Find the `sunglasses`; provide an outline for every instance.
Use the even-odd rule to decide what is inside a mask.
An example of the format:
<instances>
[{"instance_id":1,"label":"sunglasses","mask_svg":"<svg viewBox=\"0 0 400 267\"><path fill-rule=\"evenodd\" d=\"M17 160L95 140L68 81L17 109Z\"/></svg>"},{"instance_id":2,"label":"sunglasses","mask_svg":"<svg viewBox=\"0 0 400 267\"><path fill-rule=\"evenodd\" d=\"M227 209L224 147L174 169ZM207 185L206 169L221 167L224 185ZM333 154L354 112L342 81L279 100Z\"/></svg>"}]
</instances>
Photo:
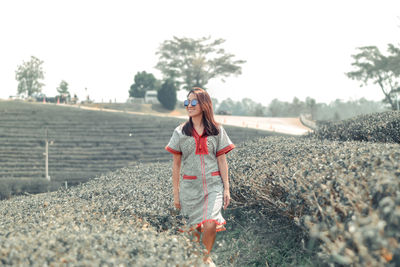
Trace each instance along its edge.
<instances>
[{"instance_id":1,"label":"sunglasses","mask_svg":"<svg viewBox=\"0 0 400 267\"><path fill-rule=\"evenodd\" d=\"M184 105L185 107L189 106L190 103L193 107L197 105L198 102L197 99L192 99L194 100L189 101L191 100L184 100Z\"/></svg>"}]
</instances>

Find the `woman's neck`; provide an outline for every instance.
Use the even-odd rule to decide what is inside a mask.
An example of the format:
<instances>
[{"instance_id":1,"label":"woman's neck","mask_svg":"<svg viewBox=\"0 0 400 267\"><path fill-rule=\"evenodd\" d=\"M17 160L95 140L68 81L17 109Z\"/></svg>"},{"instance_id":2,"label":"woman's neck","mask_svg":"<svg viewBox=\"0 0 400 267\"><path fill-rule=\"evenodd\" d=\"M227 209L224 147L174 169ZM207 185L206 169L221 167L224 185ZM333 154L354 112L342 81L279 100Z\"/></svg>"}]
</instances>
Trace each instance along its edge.
<instances>
[{"instance_id":1,"label":"woman's neck","mask_svg":"<svg viewBox=\"0 0 400 267\"><path fill-rule=\"evenodd\" d=\"M199 128L203 127L202 114L201 115L194 117L192 117L192 121L193 125L195 128Z\"/></svg>"}]
</instances>

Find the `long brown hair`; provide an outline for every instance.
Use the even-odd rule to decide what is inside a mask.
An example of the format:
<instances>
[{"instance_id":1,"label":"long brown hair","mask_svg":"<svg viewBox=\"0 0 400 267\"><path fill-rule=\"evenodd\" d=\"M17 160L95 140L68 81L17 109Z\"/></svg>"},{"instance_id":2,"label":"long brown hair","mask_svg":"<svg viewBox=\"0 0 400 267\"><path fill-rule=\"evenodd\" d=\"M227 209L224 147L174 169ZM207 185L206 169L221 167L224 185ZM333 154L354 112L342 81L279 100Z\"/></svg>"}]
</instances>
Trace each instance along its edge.
<instances>
[{"instance_id":1,"label":"long brown hair","mask_svg":"<svg viewBox=\"0 0 400 267\"><path fill-rule=\"evenodd\" d=\"M196 96L199 104L202 109L202 118L204 126L204 135L208 136L215 135L219 135L219 130L218 128L219 124L215 121L214 116L213 108L211 99L209 95L205 90L198 87L194 87L193 89L188 92L187 98L192 93ZM189 136L193 136L193 124L191 116L188 120L184 125L182 130L184 134Z\"/></svg>"}]
</instances>

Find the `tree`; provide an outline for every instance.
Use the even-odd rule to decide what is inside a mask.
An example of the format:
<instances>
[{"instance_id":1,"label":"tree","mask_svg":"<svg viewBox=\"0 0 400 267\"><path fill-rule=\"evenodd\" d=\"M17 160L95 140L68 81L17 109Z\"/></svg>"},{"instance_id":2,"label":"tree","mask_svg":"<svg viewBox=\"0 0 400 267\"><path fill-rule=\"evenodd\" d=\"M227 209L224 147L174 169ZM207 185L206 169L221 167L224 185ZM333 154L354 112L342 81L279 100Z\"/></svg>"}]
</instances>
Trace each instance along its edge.
<instances>
[{"instance_id":1,"label":"tree","mask_svg":"<svg viewBox=\"0 0 400 267\"><path fill-rule=\"evenodd\" d=\"M392 70L397 77L400 75L400 48L397 47L392 44L388 44L388 52L391 54L388 57L389 64L388 64L390 69Z\"/></svg>"},{"instance_id":2,"label":"tree","mask_svg":"<svg viewBox=\"0 0 400 267\"><path fill-rule=\"evenodd\" d=\"M56 88L58 93L59 93L59 96L57 97L60 102L66 103L70 101L71 99L70 92L69 94L68 87L68 83L66 81L62 80L60 83L59 87Z\"/></svg>"},{"instance_id":3,"label":"tree","mask_svg":"<svg viewBox=\"0 0 400 267\"><path fill-rule=\"evenodd\" d=\"M290 112L292 115L297 117L298 116L305 111L306 111L305 103L301 101L296 97L294 97L290 106Z\"/></svg>"},{"instance_id":4,"label":"tree","mask_svg":"<svg viewBox=\"0 0 400 267\"><path fill-rule=\"evenodd\" d=\"M23 62L23 64L17 67L16 74L16 79L18 82L18 94L26 94L30 96L34 93L40 93L42 88L44 84L38 80L44 79L44 73L42 67L43 62L37 58L32 55L30 61L26 62Z\"/></svg>"},{"instance_id":5,"label":"tree","mask_svg":"<svg viewBox=\"0 0 400 267\"><path fill-rule=\"evenodd\" d=\"M257 103L252 100L248 98L245 98L240 101L233 101L233 100L229 98L227 99L222 101L218 108L217 114L226 114L226 113L234 115L247 116L264 116L267 112L267 111L266 107L262 106L261 103Z\"/></svg>"},{"instance_id":6,"label":"tree","mask_svg":"<svg viewBox=\"0 0 400 267\"><path fill-rule=\"evenodd\" d=\"M360 52L352 56L354 60L351 66L355 66L357 70L346 73L347 76L351 79L362 81L360 86L367 85L371 80L373 84L378 84L384 95L383 102L390 104L391 108L396 111L397 105L396 101L397 95L400 91L399 81L395 79L400 76L400 49L389 43L388 51L390 56L384 56L375 45L357 48Z\"/></svg>"},{"instance_id":7,"label":"tree","mask_svg":"<svg viewBox=\"0 0 400 267\"><path fill-rule=\"evenodd\" d=\"M266 110L267 110L264 106L263 107L261 103L257 103L255 107L253 107L253 110L251 115L259 117L261 117L265 116Z\"/></svg>"},{"instance_id":8,"label":"tree","mask_svg":"<svg viewBox=\"0 0 400 267\"><path fill-rule=\"evenodd\" d=\"M217 114L218 113L226 113L233 114L235 106L235 102L230 98L223 100L220 104L218 108Z\"/></svg>"},{"instance_id":9,"label":"tree","mask_svg":"<svg viewBox=\"0 0 400 267\"><path fill-rule=\"evenodd\" d=\"M237 103L238 108L241 110L240 115L251 116L264 116L264 110L266 110L267 109L260 104L262 103L257 103L251 99L249 98L244 98L241 100L242 101Z\"/></svg>"},{"instance_id":10,"label":"tree","mask_svg":"<svg viewBox=\"0 0 400 267\"><path fill-rule=\"evenodd\" d=\"M308 108L311 115L311 118L314 119L315 117L316 101L316 100L310 97L306 97L305 103L307 108Z\"/></svg>"},{"instance_id":11,"label":"tree","mask_svg":"<svg viewBox=\"0 0 400 267\"><path fill-rule=\"evenodd\" d=\"M221 39L211 40L211 37L204 37L199 39L183 38L173 37L173 40L167 40L162 43L159 49L156 53L159 57L159 61L156 66L166 78L172 79L178 81L178 90L180 86L189 91L193 87L200 87L205 89L209 80L219 77L224 81L224 78L232 75L237 75L241 74L241 65L246 61L233 59L233 54L226 53L224 49L220 47L226 40Z\"/></svg>"},{"instance_id":12,"label":"tree","mask_svg":"<svg viewBox=\"0 0 400 267\"><path fill-rule=\"evenodd\" d=\"M167 79L161 86L160 90L158 90L158 92L157 97L159 101L166 109L170 110L174 110L177 100L177 89L175 85L175 82L171 79Z\"/></svg>"},{"instance_id":13,"label":"tree","mask_svg":"<svg viewBox=\"0 0 400 267\"><path fill-rule=\"evenodd\" d=\"M214 98L211 97L212 104L213 108L213 111L216 112L219 102L218 99Z\"/></svg>"},{"instance_id":14,"label":"tree","mask_svg":"<svg viewBox=\"0 0 400 267\"><path fill-rule=\"evenodd\" d=\"M137 73L134 78L134 84L132 84L130 88L129 95L131 97L136 97L143 98L145 95L146 91L151 90L158 90L158 82L154 75L145 71L143 71Z\"/></svg>"},{"instance_id":15,"label":"tree","mask_svg":"<svg viewBox=\"0 0 400 267\"><path fill-rule=\"evenodd\" d=\"M280 101L279 100L275 98L271 102L268 106L268 110L271 117L275 117L282 116L285 114L285 110L287 110L285 107L285 103Z\"/></svg>"},{"instance_id":16,"label":"tree","mask_svg":"<svg viewBox=\"0 0 400 267\"><path fill-rule=\"evenodd\" d=\"M60 83L59 87L57 87L57 92L61 95L66 95L70 96L70 94L68 90L68 83L66 81L62 80Z\"/></svg>"}]
</instances>

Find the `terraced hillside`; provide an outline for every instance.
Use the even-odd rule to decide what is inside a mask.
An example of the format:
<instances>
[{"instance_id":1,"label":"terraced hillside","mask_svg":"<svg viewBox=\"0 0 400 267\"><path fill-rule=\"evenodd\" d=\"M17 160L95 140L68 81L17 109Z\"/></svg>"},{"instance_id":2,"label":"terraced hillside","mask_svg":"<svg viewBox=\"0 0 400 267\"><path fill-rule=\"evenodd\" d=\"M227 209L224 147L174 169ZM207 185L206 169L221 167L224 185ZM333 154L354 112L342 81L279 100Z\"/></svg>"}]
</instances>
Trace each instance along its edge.
<instances>
[{"instance_id":1,"label":"terraced hillside","mask_svg":"<svg viewBox=\"0 0 400 267\"><path fill-rule=\"evenodd\" d=\"M82 110L76 108L47 104L10 101L0 101L0 178L43 178L45 174L45 133L48 128L48 138L52 143L49 147L49 174L52 180L62 182L66 181L70 184L75 184L86 181L94 176L123 167L128 166L135 162L165 162L171 159L171 155L163 149L168 142L173 130L182 120L171 118L163 118L152 116ZM254 130L227 126L226 128L233 142L237 143L260 136L266 136L265 132Z\"/></svg>"},{"instance_id":2,"label":"terraced hillside","mask_svg":"<svg viewBox=\"0 0 400 267\"><path fill-rule=\"evenodd\" d=\"M136 112L149 114L174 115L186 115L187 113L185 108L184 108L182 103L178 104L173 111L165 109L161 104L143 104L121 103L85 103L80 105L82 106L92 108L110 110L116 110L130 112Z\"/></svg>"}]
</instances>

